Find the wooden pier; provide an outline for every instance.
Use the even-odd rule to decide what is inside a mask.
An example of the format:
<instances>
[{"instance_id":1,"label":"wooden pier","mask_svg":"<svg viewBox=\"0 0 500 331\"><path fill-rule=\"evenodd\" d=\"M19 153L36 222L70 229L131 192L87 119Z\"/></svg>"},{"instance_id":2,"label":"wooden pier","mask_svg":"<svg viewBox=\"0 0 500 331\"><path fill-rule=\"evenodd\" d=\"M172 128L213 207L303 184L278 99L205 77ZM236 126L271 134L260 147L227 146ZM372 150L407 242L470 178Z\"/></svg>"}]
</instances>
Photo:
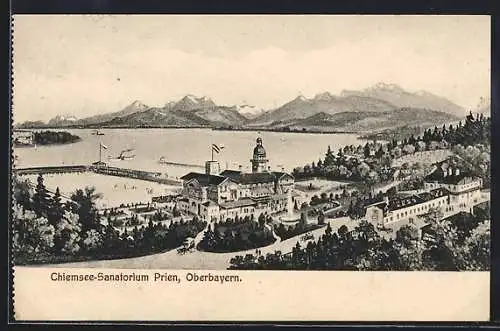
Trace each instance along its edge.
<instances>
[{"instance_id":1,"label":"wooden pier","mask_svg":"<svg viewBox=\"0 0 500 331\"><path fill-rule=\"evenodd\" d=\"M151 172L139 170L121 168L105 166L89 166L90 171L100 174L112 176L124 177L154 182L167 185L173 185L177 186L182 185L182 182L179 180L163 177L160 172Z\"/></svg>"},{"instance_id":2,"label":"wooden pier","mask_svg":"<svg viewBox=\"0 0 500 331\"><path fill-rule=\"evenodd\" d=\"M76 173L80 173L89 171L89 167L84 165L71 165L67 166L52 166L36 167L32 167L13 169L13 172L20 176L24 175L53 174Z\"/></svg>"},{"instance_id":3,"label":"wooden pier","mask_svg":"<svg viewBox=\"0 0 500 331\"><path fill-rule=\"evenodd\" d=\"M204 169L204 166L195 164L180 163L176 162L165 161L161 161L158 163L166 165L180 166L189 168L193 168Z\"/></svg>"},{"instance_id":4,"label":"wooden pier","mask_svg":"<svg viewBox=\"0 0 500 331\"><path fill-rule=\"evenodd\" d=\"M131 169L112 167L105 165L70 165L66 166L56 166L34 167L12 169L14 173L21 176L25 175L52 174L93 172L98 174L121 177L129 178L153 182L168 185L178 186L183 185L181 181L176 179L164 177L160 172L153 172Z\"/></svg>"}]
</instances>

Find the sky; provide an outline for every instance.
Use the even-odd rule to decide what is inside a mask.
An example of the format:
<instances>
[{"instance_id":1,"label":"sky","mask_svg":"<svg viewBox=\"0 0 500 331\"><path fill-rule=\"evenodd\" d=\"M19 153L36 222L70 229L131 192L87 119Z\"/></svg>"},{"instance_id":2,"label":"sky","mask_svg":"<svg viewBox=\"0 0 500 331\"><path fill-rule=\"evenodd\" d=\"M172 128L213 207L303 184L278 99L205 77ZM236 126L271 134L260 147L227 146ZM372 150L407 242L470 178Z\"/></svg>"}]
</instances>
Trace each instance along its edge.
<instances>
[{"instance_id":1,"label":"sky","mask_svg":"<svg viewBox=\"0 0 500 331\"><path fill-rule=\"evenodd\" d=\"M490 16L402 16L266 15L262 16L182 15L15 15L14 20L13 45L13 103L14 121L39 120L46 121L59 114L83 117L120 110L135 100L139 100L149 106L159 106L188 94L211 97L219 105L252 104L258 109L269 109L277 107L300 95L311 97L326 90L337 95L343 90L360 90L381 82L397 84L409 92L424 90L447 98L463 107L475 107L481 97L490 97Z\"/></svg>"}]
</instances>

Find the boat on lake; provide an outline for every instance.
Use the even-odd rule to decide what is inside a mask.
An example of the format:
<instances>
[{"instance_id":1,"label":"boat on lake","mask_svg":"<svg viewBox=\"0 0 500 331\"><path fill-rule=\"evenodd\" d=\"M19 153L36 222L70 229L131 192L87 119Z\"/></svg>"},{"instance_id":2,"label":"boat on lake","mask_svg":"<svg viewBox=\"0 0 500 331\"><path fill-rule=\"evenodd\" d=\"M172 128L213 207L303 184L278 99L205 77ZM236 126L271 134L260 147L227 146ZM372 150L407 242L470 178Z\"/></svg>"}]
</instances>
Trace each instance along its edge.
<instances>
[{"instance_id":1,"label":"boat on lake","mask_svg":"<svg viewBox=\"0 0 500 331\"><path fill-rule=\"evenodd\" d=\"M105 135L104 133L96 129L97 130L93 130L92 133L92 135L99 135L97 136Z\"/></svg>"},{"instance_id":2,"label":"boat on lake","mask_svg":"<svg viewBox=\"0 0 500 331\"><path fill-rule=\"evenodd\" d=\"M114 158L114 159L119 160L126 160L133 159L135 156L135 154L129 154L135 149L124 149L126 150L122 150L119 155Z\"/></svg>"}]
</instances>

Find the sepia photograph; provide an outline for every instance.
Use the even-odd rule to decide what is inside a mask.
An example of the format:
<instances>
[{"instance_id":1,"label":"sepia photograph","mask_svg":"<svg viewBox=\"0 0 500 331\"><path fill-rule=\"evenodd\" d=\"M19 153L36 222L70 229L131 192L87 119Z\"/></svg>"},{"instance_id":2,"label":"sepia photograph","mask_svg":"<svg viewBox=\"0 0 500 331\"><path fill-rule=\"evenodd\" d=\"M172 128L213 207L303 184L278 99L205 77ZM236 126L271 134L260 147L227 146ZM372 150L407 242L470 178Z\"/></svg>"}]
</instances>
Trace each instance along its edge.
<instances>
[{"instance_id":1,"label":"sepia photograph","mask_svg":"<svg viewBox=\"0 0 500 331\"><path fill-rule=\"evenodd\" d=\"M240 15L15 15L13 19L12 180L11 254L16 270L29 273L51 268L51 281L66 281L85 277L70 270L130 270L125 273L95 273L97 281L141 281L141 272L156 270L154 280L181 282L180 276L168 270L191 270L182 281L242 282L240 273L228 275L226 271L283 271L290 275L297 271L404 272L453 272L490 271L491 102L490 89L490 16Z\"/></svg>"}]
</instances>

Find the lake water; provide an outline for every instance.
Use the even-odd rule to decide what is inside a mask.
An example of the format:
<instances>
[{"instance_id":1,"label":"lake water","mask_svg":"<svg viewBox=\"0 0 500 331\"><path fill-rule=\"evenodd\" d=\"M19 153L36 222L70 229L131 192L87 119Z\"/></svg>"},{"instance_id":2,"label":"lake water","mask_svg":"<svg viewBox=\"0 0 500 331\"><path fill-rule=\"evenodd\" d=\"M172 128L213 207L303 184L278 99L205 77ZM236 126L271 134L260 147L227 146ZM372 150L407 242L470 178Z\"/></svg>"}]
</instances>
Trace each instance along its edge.
<instances>
[{"instance_id":1,"label":"lake water","mask_svg":"<svg viewBox=\"0 0 500 331\"><path fill-rule=\"evenodd\" d=\"M294 168L324 157L328 144L335 152L340 147L352 144L357 145L365 142L353 134L316 134L268 132L236 131L215 131L208 129L103 129L101 136L93 135L91 129L71 129L65 130L81 137L81 141L72 144L17 148L13 152L18 156L17 167L89 164L99 160L99 143L106 145L108 149L103 149L102 160L113 166L166 173L171 177L179 177L194 169L185 167L161 164L157 161L163 156L167 161L181 163L202 165L211 158L211 144L221 144L225 147L220 154L214 154L214 158L220 161L221 169L238 169L238 165L242 165L242 170L250 170L250 161L257 136L262 137L271 169L280 170L283 166L287 172ZM124 149L134 149L135 158L121 161L108 159L118 156Z\"/></svg>"},{"instance_id":2,"label":"lake water","mask_svg":"<svg viewBox=\"0 0 500 331\"><path fill-rule=\"evenodd\" d=\"M174 194L180 194L181 187L175 186L170 186L157 183L122 177L108 176L92 173L70 173L68 174L48 174L44 175L44 183L52 192L58 187L62 195L69 197L78 189L82 189L87 186L96 187L96 192L101 194L100 198L96 200L96 204L99 208L116 207L123 203L145 203L150 202L153 196L158 196ZM37 175L29 175L24 177L29 180L34 186L37 182Z\"/></svg>"}]
</instances>

